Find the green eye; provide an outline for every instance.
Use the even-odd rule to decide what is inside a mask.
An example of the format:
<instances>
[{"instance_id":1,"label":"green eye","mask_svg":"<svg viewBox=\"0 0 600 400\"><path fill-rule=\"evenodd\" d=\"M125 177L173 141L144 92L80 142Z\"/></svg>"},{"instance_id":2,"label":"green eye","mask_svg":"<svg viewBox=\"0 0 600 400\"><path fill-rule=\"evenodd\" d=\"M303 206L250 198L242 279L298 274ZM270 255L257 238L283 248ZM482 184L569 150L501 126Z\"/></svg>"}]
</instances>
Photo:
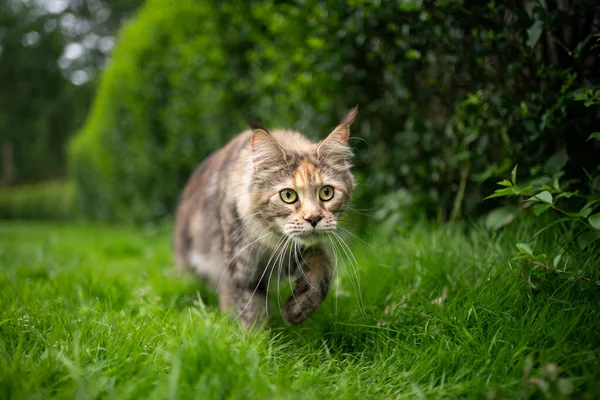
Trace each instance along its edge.
<instances>
[{"instance_id":1,"label":"green eye","mask_svg":"<svg viewBox=\"0 0 600 400\"><path fill-rule=\"evenodd\" d=\"M282 200L286 203L291 204L297 201L298 197L296 192L294 190L290 189L284 189L280 192L280 196Z\"/></svg>"},{"instance_id":2,"label":"green eye","mask_svg":"<svg viewBox=\"0 0 600 400\"><path fill-rule=\"evenodd\" d=\"M332 186L327 185L320 188L319 193L319 197L322 201L326 201L330 200L333 196L334 194L334 190Z\"/></svg>"}]
</instances>

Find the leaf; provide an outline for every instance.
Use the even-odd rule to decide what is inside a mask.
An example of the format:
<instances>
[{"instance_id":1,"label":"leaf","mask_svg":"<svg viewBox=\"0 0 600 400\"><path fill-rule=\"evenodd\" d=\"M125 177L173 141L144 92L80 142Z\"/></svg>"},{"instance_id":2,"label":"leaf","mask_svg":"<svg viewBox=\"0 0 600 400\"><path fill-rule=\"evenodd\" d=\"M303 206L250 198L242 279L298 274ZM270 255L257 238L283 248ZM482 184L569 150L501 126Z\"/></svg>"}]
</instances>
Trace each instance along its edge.
<instances>
[{"instance_id":1,"label":"leaf","mask_svg":"<svg viewBox=\"0 0 600 400\"><path fill-rule=\"evenodd\" d=\"M535 215L538 216L542 214L550 208L551 208L551 205L549 204L536 204L532 207Z\"/></svg>"},{"instance_id":2,"label":"leaf","mask_svg":"<svg viewBox=\"0 0 600 400\"><path fill-rule=\"evenodd\" d=\"M594 209L596 204L600 201L597 200L589 200L584 206L578 213L578 217L579 216L583 218L588 218Z\"/></svg>"},{"instance_id":3,"label":"leaf","mask_svg":"<svg viewBox=\"0 0 600 400\"><path fill-rule=\"evenodd\" d=\"M532 48L535 47L541 36L543 29L543 22L539 20L536 20L531 27L527 30L528 38L526 43L528 47Z\"/></svg>"},{"instance_id":4,"label":"leaf","mask_svg":"<svg viewBox=\"0 0 600 400\"><path fill-rule=\"evenodd\" d=\"M533 252L530 246L524 243L520 243L516 244L516 246L520 251L527 254L531 256L533 256Z\"/></svg>"},{"instance_id":5,"label":"leaf","mask_svg":"<svg viewBox=\"0 0 600 400\"><path fill-rule=\"evenodd\" d=\"M485 224L486 228L496 230L504 226L510 222L515 219L514 211L512 207L501 207L493 210L488 213L485 220Z\"/></svg>"},{"instance_id":6,"label":"leaf","mask_svg":"<svg viewBox=\"0 0 600 400\"><path fill-rule=\"evenodd\" d=\"M544 170L550 175L554 175L564 168L567 162L568 158L566 148L562 148L562 149L556 152L551 156L549 157L544 166Z\"/></svg>"},{"instance_id":7,"label":"leaf","mask_svg":"<svg viewBox=\"0 0 600 400\"><path fill-rule=\"evenodd\" d=\"M516 179L518 163L513 169L511 173L511 180L514 186L515 185L516 187Z\"/></svg>"},{"instance_id":8,"label":"leaf","mask_svg":"<svg viewBox=\"0 0 600 400\"><path fill-rule=\"evenodd\" d=\"M421 58L421 54L418 50L414 49L409 49L406 53L406 58L409 59L417 60Z\"/></svg>"},{"instance_id":9,"label":"leaf","mask_svg":"<svg viewBox=\"0 0 600 400\"><path fill-rule=\"evenodd\" d=\"M590 135L586 141L592 139L592 138L600 141L600 132L595 132Z\"/></svg>"},{"instance_id":10,"label":"leaf","mask_svg":"<svg viewBox=\"0 0 600 400\"><path fill-rule=\"evenodd\" d=\"M562 256L562 254L560 254L556 256L553 260L553 266L558 268L558 266L561 260Z\"/></svg>"},{"instance_id":11,"label":"leaf","mask_svg":"<svg viewBox=\"0 0 600 400\"><path fill-rule=\"evenodd\" d=\"M575 58L579 58L583 50L589 42L595 35L593 33L589 35L584 39L578 43L573 52L574 59Z\"/></svg>"},{"instance_id":12,"label":"leaf","mask_svg":"<svg viewBox=\"0 0 600 400\"><path fill-rule=\"evenodd\" d=\"M551 195L548 191L544 191L535 195L534 197L546 203L551 204L552 204L553 199L552 194Z\"/></svg>"},{"instance_id":13,"label":"leaf","mask_svg":"<svg viewBox=\"0 0 600 400\"><path fill-rule=\"evenodd\" d=\"M600 213L598 213L591 215L588 219L588 221L593 228L597 230L600 230Z\"/></svg>"},{"instance_id":14,"label":"leaf","mask_svg":"<svg viewBox=\"0 0 600 400\"><path fill-rule=\"evenodd\" d=\"M529 132L534 133L536 132L536 128L534 123L530 120L526 120L523 122L525 129Z\"/></svg>"},{"instance_id":15,"label":"leaf","mask_svg":"<svg viewBox=\"0 0 600 400\"><path fill-rule=\"evenodd\" d=\"M514 185L511 182L505 179L505 180L502 181L497 183L499 185L504 186L511 187Z\"/></svg>"},{"instance_id":16,"label":"leaf","mask_svg":"<svg viewBox=\"0 0 600 400\"><path fill-rule=\"evenodd\" d=\"M506 196L510 196L514 194L515 194L515 192L514 188L510 187L512 188L499 189L494 192L495 193L485 198L484 199L484 200L498 197Z\"/></svg>"},{"instance_id":17,"label":"leaf","mask_svg":"<svg viewBox=\"0 0 600 400\"><path fill-rule=\"evenodd\" d=\"M587 232L580 235L579 234L578 241L579 245L582 250L590 244L600 239L600 231L593 231L591 232Z\"/></svg>"},{"instance_id":18,"label":"leaf","mask_svg":"<svg viewBox=\"0 0 600 400\"><path fill-rule=\"evenodd\" d=\"M562 378L558 380L557 385L558 391L562 394L566 396L572 394L573 390L573 386L571 382L566 379Z\"/></svg>"}]
</instances>

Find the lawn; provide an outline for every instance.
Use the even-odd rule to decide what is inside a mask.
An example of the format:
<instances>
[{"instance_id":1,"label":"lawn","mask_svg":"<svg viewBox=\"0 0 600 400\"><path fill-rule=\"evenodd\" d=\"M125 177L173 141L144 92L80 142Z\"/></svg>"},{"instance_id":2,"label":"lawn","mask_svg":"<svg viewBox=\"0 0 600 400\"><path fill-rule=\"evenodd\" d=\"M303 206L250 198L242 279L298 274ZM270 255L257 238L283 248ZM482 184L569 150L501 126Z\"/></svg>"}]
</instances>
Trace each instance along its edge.
<instances>
[{"instance_id":1,"label":"lawn","mask_svg":"<svg viewBox=\"0 0 600 400\"><path fill-rule=\"evenodd\" d=\"M550 273L533 287L520 276L522 264L510 260L516 243L533 235L533 222L518 222L492 234L479 226L419 224L387 234L365 235L367 243L350 242L361 270L354 270L346 259L331 295L312 319L296 327L285 327L277 308L279 297L272 291L271 331L245 333L217 310L215 296L190 276L180 276L172 267L169 226L133 228L85 224L2 222L0 228L0 398L263 398L474 398L559 397L562 392L578 397L600 397L600 289L592 283ZM532 242L535 251L553 256L562 237L546 232ZM591 261L573 254L568 268ZM284 297L290 288L282 287Z\"/></svg>"}]
</instances>

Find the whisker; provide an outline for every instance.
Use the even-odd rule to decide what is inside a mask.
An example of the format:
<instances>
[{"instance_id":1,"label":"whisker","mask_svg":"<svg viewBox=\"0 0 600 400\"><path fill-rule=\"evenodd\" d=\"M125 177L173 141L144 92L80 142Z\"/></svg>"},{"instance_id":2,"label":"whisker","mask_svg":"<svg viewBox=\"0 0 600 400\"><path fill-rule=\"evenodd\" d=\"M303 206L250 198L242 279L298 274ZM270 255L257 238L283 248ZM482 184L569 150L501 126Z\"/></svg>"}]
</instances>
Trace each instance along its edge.
<instances>
[{"instance_id":1,"label":"whisker","mask_svg":"<svg viewBox=\"0 0 600 400\"><path fill-rule=\"evenodd\" d=\"M270 258L269 261L257 283L257 284L250 297L250 298L244 307L237 316L236 319L240 317L247 308L251 302L261 282L264 277L270 263ZM279 244L283 242L284 238L282 238L278 243L271 257L273 256L276 250L279 246ZM267 311L267 319L268 317L268 309ZM267 295L268 297L268 292Z\"/></svg>"},{"instance_id":2,"label":"whisker","mask_svg":"<svg viewBox=\"0 0 600 400\"><path fill-rule=\"evenodd\" d=\"M357 300L359 304L359 309L365 318L366 316L364 309L364 303L362 297L362 292L360 286L360 277L358 271L361 268L348 245L345 242L336 232L332 232L334 236L341 245L341 249L345 252L347 259L348 257L349 264L352 268L356 278L356 282L357 290L356 294Z\"/></svg>"},{"instance_id":3,"label":"whisker","mask_svg":"<svg viewBox=\"0 0 600 400\"><path fill-rule=\"evenodd\" d=\"M373 211L379 209L375 207L367 208L360 208L354 207L351 205L346 205L346 209L348 210L357 211Z\"/></svg>"},{"instance_id":4,"label":"whisker","mask_svg":"<svg viewBox=\"0 0 600 400\"><path fill-rule=\"evenodd\" d=\"M337 227L349 234L355 238L363 244L367 246L372 249L375 249L375 247L365 241L350 231L340 226Z\"/></svg>"},{"instance_id":5,"label":"whisker","mask_svg":"<svg viewBox=\"0 0 600 400\"><path fill-rule=\"evenodd\" d=\"M270 284L273 273L275 271L277 263L280 258L284 253L286 247L289 240L289 238L284 236L282 240L282 245L278 253L278 254L273 263L273 266L269 275L266 292L265 307L268 311L268 297ZM282 269L279 266L278 270Z\"/></svg>"},{"instance_id":6,"label":"whisker","mask_svg":"<svg viewBox=\"0 0 600 400\"><path fill-rule=\"evenodd\" d=\"M305 314L300 306L300 304L297 300L296 296L295 295L295 289L291 280L291 277L290 266L288 263L288 278L290 285L292 288L292 295L296 304L297 304L301 312L305 319L307 318L306 314Z\"/></svg>"},{"instance_id":7,"label":"whisker","mask_svg":"<svg viewBox=\"0 0 600 400\"><path fill-rule=\"evenodd\" d=\"M348 140L358 140L363 142L368 145L370 144L364 139L364 138L356 136L350 136L349 135Z\"/></svg>"},{"instance_id":8,"label":"whisker","mask_svg":"<svg viewBox=\"0 0 600 400\"><path fill-rule=\"evenodd\" d=\"M373 209L360 210L347 207L346 207L345 211L347 212L351 212L362 216L369 217L373 217L373 214L364 212L365 211L372 211Z\"/></svg>"},{"instance_id":9,"label":"whisker","mask_svg":"<svg viewBox=\"0 0 600 400\"><path fill-rule=\"evenodd\" d=\"M278 267L277 284L277 297L278 309L280 310L280 314L283 316L281 309L281 296L280 287L282 268L285 251L284 251L280 259ZM288 243L290 243L291 239L291 236L286 242L285 246L283 247L287 247Z\"/></svg>"},{"instance_id":10,"label":"whisker","mask_svg":"<svg viewBox=\"0 0 600 400\"><path fill-rule=\"evenodd\" d=\"M362 270L362 268L358 262L349 246L346 243L341 236L336 233L337 232L332 232L332 233L341 243L345 248L347 251L347 255L351 256L355 264L358 268Z\"/></svg>"},{"instance_id":11,"label":"whisker","mask_svg":"<svg viewBox=\"0 0 600 400\"><path fill-rule=\"evenodd\" d=\"M243 229L253 220L255 216L256 216L261 212L256 212L248 217L248 218L236 231L232 236L231 241L233 241L241 234Z\"/></svg>"},{"instance_id":12,"label":"whisker","mask_svg":"<svg viewBox=\"0 0 600 400\"><path fill-rule=\"evenodd\" d=\"M330 290L334 279L336 279L336 285L335 306L335 315L337 316L338 312L338 308L339 288L339 282L336 277L338 265L338 256L336 251L335 246L330 236L327 236L330 241L332 245L332 249L334 260L334 269L333 276L332 280L329 285L328 290Z\"/></svg>"},{"instance_id":13,"label":"whisker","mask_svg":"<svg viewBox=\"0 0 600 400\"><path fill-rule=\"evenodd\" d=\"M312 285L308 279L308 278L302 268L302 263L304 263L306 264L306 261L304 260L302 255L300 251L298 251L298 245L295 241L294 244L294 252L295 260L297 264L297 267L300 273L304 279L309 285L309 286L314 289L318 289ZM300 257L302 258L302 262L298 259L298 253L300 253Z\"/></svg>"},{"instance_id":14,"label":"whisker","mask_svg":"<svg viewBox=\"0 0 600 400\"><path fill-rule=\"evenodd\" d=\"M245 250L256 243L260 240L269 235L270 235L274 234L271 232L269 232L265 234L256 239L249 244L242 248L229 262L224 269L219 280L217 287L217 293L219 289L222 282L222 280L227 270L233 261Z\"/></svg>"},{"instance_id":15,"label":"whisker","mask_svg":"<svg viewBox=\"0 0 600 400\"><path fill-rule=\"evenodd\" d=\"M348 258L348 264L345 263L341 253L345 251L342 246L334 241L334 237L330 238L333 248L336 249L339 260L342 262L347 271L350 283L356 296L360 289L360 286L356 286L359 279L354 266ZM356 278L357 283L353 279L352 273ZM357 299L358 302L358 296ZM359 304L360 307L360 301Z\"/></svg>"}]
</instances>

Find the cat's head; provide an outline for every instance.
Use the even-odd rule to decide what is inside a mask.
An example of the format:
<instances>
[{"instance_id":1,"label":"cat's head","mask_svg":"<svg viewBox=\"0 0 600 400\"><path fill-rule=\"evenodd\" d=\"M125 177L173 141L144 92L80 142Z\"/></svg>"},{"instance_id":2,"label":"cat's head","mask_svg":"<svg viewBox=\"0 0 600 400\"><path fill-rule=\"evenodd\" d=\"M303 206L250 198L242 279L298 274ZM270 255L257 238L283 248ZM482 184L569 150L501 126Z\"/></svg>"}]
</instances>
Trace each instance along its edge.
<instances>
[{"instance_id":1,"label":"cat's head","mask_svg":"<svg viewBox=\"0 0 600 400\"><path fill-rule=\"evenodd\" d=\"M337 127L324 139L317 143L310 143L304 138L293 133L272 135L258 124L252 125L252 175L251 196L257 217L271 229L304 245L313 245L324 239L336 229L340 217L350 199L352 190L355 185L350 162L352 155L348 142L350 126L358 111L356 107L349 111Z\"/></svg>"}]
</instances>

